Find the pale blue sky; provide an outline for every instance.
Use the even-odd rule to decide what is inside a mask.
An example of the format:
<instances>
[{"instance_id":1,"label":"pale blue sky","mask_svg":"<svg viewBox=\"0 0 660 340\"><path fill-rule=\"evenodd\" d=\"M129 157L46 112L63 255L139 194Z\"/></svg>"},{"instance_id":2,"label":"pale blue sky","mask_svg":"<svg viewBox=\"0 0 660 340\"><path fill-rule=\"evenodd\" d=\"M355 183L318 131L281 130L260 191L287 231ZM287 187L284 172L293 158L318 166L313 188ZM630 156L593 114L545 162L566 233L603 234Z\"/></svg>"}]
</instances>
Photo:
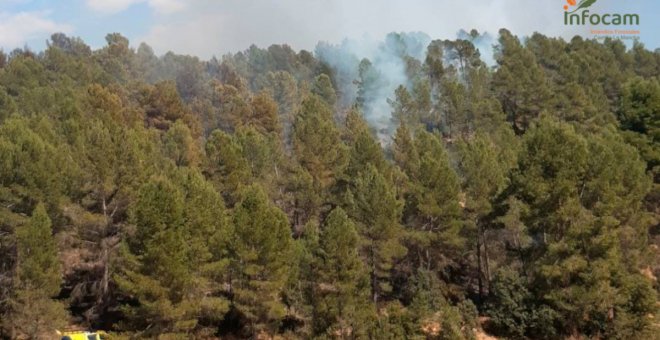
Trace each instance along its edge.
<instances>
[{"instance_id":1,"label":"pale blue sky","mask_svg":"<svg viewBox=\"0 0 660 340\"><path fill-rule=\"evenodd\" d=\"M453 38L458 30L476 28L496 35L498 28L505 27L522 37L536 31L548 35L569 38L577 34L590 38L589 27L564 27L563 22L563 0L474 0L470 1L414 0L205 0L0 0L0 48L7 50L27 45L36 50L41 50L51 33L61 31L73 36L79 36L94 48L103 46L105 33L119 32L128 37L134 47L145 41L161 54L171 50L204 58L245 49L252 43L262 46L278 43L287 43L297 49L313 49L318 41L339 42L345 37L358 37L367 36L379 38L392 31L422 31L434 38ZM640 38L649 49L660 48L660 2L656 0L599 0L591 8L592 12L609 13L639 13L641 18Z\"/></svg>"}]
</instances>

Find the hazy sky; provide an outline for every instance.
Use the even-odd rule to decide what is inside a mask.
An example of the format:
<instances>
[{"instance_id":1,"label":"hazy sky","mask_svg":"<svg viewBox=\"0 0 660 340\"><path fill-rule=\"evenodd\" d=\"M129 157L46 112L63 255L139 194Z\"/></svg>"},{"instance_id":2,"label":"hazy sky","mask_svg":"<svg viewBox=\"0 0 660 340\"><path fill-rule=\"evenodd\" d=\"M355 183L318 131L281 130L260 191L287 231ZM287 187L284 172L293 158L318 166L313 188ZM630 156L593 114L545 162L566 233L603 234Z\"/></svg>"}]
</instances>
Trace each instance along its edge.
<instances>
[{"instance_id":1,"label":"hazy sky","mask_svg":"<svg viewBox=\"0 0 660 340\"><path fill-rule=\"evenodd\" d=\"M499 28L504 27L523 37L536 31L548 35L569 38L576 34L591 38L589 27L568 28L563 25L563 6L566 0L397 0L116 0L0 0L0 48L7 50L27 45L36 50L42 49L51 33L59 31L82 38L94 48L103 47L105 33L119 32L129 38L133 46L146 41L159 55L169 50L207 58L245 49L252 43L262 47L275 43L286 43L297 49L313 49L318 41L339 42L346 37L360 38L365 36L380 39L390 31L422 31L434 38L454 38L460 29L486 31L496 35ZM660 0L599 0L590 8L595 12L640 13L640 38L651 50L660 47Z\"/></svg>"}]
</instances>

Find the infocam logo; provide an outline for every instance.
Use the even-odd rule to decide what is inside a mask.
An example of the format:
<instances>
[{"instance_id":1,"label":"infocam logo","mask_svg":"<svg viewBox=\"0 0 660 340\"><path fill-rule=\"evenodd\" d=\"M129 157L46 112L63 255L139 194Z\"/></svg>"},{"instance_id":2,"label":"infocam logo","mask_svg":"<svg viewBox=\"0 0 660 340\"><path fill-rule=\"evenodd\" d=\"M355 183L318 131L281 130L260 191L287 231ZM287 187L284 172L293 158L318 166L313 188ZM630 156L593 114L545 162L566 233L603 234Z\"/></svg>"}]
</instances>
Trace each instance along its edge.
<instances>
[{"instance_id":1,"label":"infocam logo","mask_svg":"<svg viewBox=\"0 0 660 340\"><path fill-rule=\"evenodd\" d=\"M566 4L563 6L564 12L564 25L571 25L639 25L640 19L638 14L630 14L608 13L604 14L596 13L591 13L589 9L598 0L580 0L578 3L577 0L566 0Z\"/></svg>"}]
</instances>

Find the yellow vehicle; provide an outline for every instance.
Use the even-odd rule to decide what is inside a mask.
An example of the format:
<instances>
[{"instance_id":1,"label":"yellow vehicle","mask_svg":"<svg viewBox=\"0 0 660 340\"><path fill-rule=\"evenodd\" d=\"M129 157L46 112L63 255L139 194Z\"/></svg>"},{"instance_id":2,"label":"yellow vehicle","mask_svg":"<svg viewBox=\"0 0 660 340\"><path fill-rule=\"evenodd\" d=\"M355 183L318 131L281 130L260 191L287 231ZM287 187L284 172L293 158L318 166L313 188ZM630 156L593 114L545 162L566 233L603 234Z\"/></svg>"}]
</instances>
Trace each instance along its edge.
<instances>
[{"instance_id":1,"label":"yellow vehicle","mask_svg":"<svg viewBox=\"0 0 660 340\"><path fill-rule=\"evenodd\" d=\"M96 332L78 331L65 331L63 332L57 331L57 334L61 336L61 340L103 340L108 339L107 333L100 331Z\"/></svg>"}]
</instances>

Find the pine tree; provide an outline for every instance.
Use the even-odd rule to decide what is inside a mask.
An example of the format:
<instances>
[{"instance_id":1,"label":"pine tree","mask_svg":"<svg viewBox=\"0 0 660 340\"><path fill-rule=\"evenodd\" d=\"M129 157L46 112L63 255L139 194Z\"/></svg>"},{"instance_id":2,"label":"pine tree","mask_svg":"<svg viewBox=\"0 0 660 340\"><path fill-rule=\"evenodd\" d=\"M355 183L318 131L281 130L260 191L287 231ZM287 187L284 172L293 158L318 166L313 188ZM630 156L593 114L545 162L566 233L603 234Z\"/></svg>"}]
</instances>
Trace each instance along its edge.
<instances>
[{"instance_id":1,"label":"pine tree","mask_svg":"<svg viewBox=\"0 0 660 340\"><path fill-rule=\"evenodd\" d=\"M529 333L535 321L533 294L528 290L526 281L516 271L509 268L503 268L495 275L492 283L491 292L487 305L487 313L492 319L493 325L498 333L514 339L524 339L525 335ZM551 333L546 335L547 337L556 336L556 334Z\"/></svg>"},{"instance_id":2,"label":"pine tree","mask_svg":"<svg viewBox=\"0 0 660 340\"><path fill-rule=\"evenodd\" d=\"M287 307L287 319L296 321L301 323L296 333L303 337L312 337L314 333L313 314L315 294L315 289L318 279L317 275L318 269L317 253L319 252L319 240L320 228L315 218L309 220L302 228L298 238L294 240L292 248L292 254L290 258L291 269L283 293L283 300Z\"/></svg>"},{"instance_id":3,"label":"pine tree","mask_svg":"<svg viewBox=\"0 0 660 340\"><path fill-rule=\"evenodd\" d=\"M277 103L268 92L262 91L254 96L251 101L251 114L246 116L240 117L241 121L237 127L244 126L250 126L254 128L258 131L264 134L273 134L279 137L282 131L280 120L278 116L278 107Z\"/></svg>"},{"instance_id":4,"label":"pine tree","mask_svg":"<svg viewBox=\"0 0 660 340\"><path fill-rule=\"evenodd\" d=\"M450 165L448 156L438 136L424 131L419 131L415 137L415 148L419 155L419 169L415 177L409 174L411 182L411 202L413 209L413 215L408 219L413 226L414 234L418 234L412 239L418 239L425 255L421 257L426 263L419 265L430 266L438 265L442 267L460 259L458 253L465 245L465 239L461 232L459 197L460 191L460 182L456 173ZM444 258L445 263L436 263L440 258ZM438 252L442 249L442 254Z\"/></svg>"},{"instance_id":5,"label":"pine tree","mask_svg":"<svg viewBox=\"0 0 660 340\"><path fill-rule=\"evenodd\" d=\"M71 132L72 138L80 137L80 143L75 145L76 162L80 164L81 171L77 179L82 197L79 202L68 203L64 210L65 215L75 229L83 231L73 236L80 241L71 246L71 251L83 252L88 255L71 262L68 269L79 273L68 277L86 276L86 280L66 283L75 287L71 296L72 303L76 304L85 300L93 300L93 304L85 305L85 315L91 319L99 317L114 303L113 296L112 276L116 267L111 264L116 259L121 239L118 225L124 221L128 209L141 185L163 160L158 136L149 133L142 128L132 129L122 129L121 125L108 118L107 107L113 105L102 105L107 109L97 108L96 116L101 118L83 122L80 131Z\"/></svg>"},{"instance_id":6,"label":"pine tree","mask_svg":"<svg viewBox=\"0 0 660 340\"><path fill-rule=\"evenodd\" d=\"M368 329L368 314L373 312L369 299L369 280L367 273L359 256L360 238L355 225L342 208L335 208L326 218L319 240L319 245L314 272L315 285L312 296L314 309L312 314L315 334L325 334L329 336L350 337L364 336L364 332Z\"/></svg>"},{"instance_id":7,"label":"pine tree","mask_svg":"<svg viewBox=\"0 0 660 340\"><path fill-rule=\"evenodd\" d=\"M141 100L146 108L146 118L149 125L162 130L166 130L175 122L179 119L186 123L190 129L193 136L198 138L201 130L197 117L193 116L189 109L185 106L180 97L174 81L162 81L151 87L146 88L144 96Z\"/></svg>"},{"instance_id":8,"label":"pine tree","mask_svg":"<svg viewBox=\"0 0 660 340\"><path fill-rule=\"evenodd\" d=\"M644 165L630 148L611 134L601 136L595 135L584 137L568 125L543 119L538 126L529 131L525 138L525 143L513 184L516 196L529 207L529 212L523 219L534 239L530 267L533 277L533 288L559 317L558 333L607 334L612 336L633 337L641 336L649 331L647 319L641 315L648 312L654 298L650 291L649 282L633 269L640 265L637 255L644 243L634 235L646 234L648 225L640 208L640 201L648 191L650 180L644 173ZM623 234L628 241L621 243Z\"/></svg>"},{"instance_id":9,"label":"pine tree","mask_svg":"<svg viewBox=\"0 0 660 340\"><path fill-rule=\"evenodd\" d=\"M499 67L493 78L493 87L509 119L518 133L525 131L534 119L538 118L541 112L551 108L553 98L544 73L539 66L533 53L521 45L517 37L513 36L508 30L500 30L499 48L497 56L497 60Z\"/></svg>"},{"instance_id":10,"label":"pine tree","mask_svg":"<svg viewBox=\"0 0 660 340\"><path fill-rule=\"evenodd\" d=\"M40 203L36 206L28 223L16 229L17 267L13 290L9 303L9 313L3 317L3 326L13 338L21 338L36 339L54 336L54 331L67 323L67 313L63 304L53 299L59 294L62 277L58 255L58 249L52 234L51 222L44 205Z\"/></svg>"},{"instance_id":11,"label":"pine tree","mask_svg":"<svg viewBox=\"0 0 660 340\"><path fill-rule=\"evenodd\" d=\"M262 188L257 185L252 185L244 189L241 200L234 209L234 219L235 233L232 245L232 290L233 296L232 303L245 317L249 323L249 330L255 334L264 331L273 331L286 313L281 294L286 284L290 269L293 243L289 226L286 216L281 210L270 203Z\"/></svg>"},{"instance_id":12,"label":"pine tree","mask_svg":"<svg viewBox=\"0 0 660 340\"><path fill-rule=\"evenodd\" d=\"M425 61L425 65L430 79L434 87L438 86L445 73L444 60L444 46L443 41L439 40L433 40L428 46Z\"/></svg>"},{"instance_id":13,"label":"pine tree","mask_svg":"<svg viewBox=\"0 0 660 340\"><path fill-rule=\"evenodd\" d=\"M301 166L296 165L289 170L285 177L284 187L285 191L284 194L285 206L285 210L289 215L295 230L301 230L311 218L318 217L323 200L322 193L317 190L313 178L308 171Z\"/></svg>"},{"instance_id":14,"label":"pine tree","mask_svg":"<svg viewBox=\"0 0 660 340\"><path fill-rule=\"evenodd\" d=\"M265 185L269 192L276 190L272 188L266 183L275 183L279 178L279 170L282 165L283 152L282 145L278 136L263 134L254 128L250 127L246 128L241 128L235 133L234 137L240 146L241 154L249 166L253 180L258 180Z\"/></svg>"},{"instance_id":15,"label":"pine tree","mask_svg":"<svg viewBox=\"0 0 660 340\"><path fill-rule=\"evenodd\" d=\"M6 199L16 200L20 202L24 200L35 200L42 201L48 207L54 206L71 184L70 175L76 172L75 165L68 161L68 145L63 145L58 149L56 145L32 127L28 119L15 116L3 122L0 128L0 156L3 160L0 170L0 181L4 188ZM44 129L53 129L52 124L47 120L40 120ZM29 214L30 212L23 202L17 207L23 209L22 213Z\"/></svg>"},{"instance_id":16,"label":"pine tree","mask_svg":"<svg viewBox=\"0 0 660 340\"><path fill-rule=\"evenodd\" d=\"M469 300L465 300L453 307L443 294L443 282L439 280L436 274L426 269L419 269L410 281L412 297L408 307L411 320L408 332L418 337L441 339L474 339L473 329L476 325L477 312L475 307Z\"/></svg>"},{"instance_id":17,"label":"pine tree","mask_svg":"<svg viewBox=\"0 0 660 340\"><path fill-rule=\"evenodd\" d=\"M136 228L135 235L125 243L123 258L123 270L114 278L121 290L139 301L137 306L125 306L124 311L129 322L125 327L129 330L141 330L144 337L165 334L179 335L190 334L198 327L199 316L204 313L212 315L225 312L229 305L221 298L207 296L209 285L204 279L204 267L207 263L213 268L217 268L210 262L213 257L211 250L204 248L205 240L215 241L216 233L223 234L221 216L205 218L192 209L199 209L184 206L185 195L172 182L164 178L155 178L142 186L138 200L131 212L131 220ZM218 204L213 209L222 209L221 201L210 188L197 187L194 178L188 185L189 202L199 202L197 195L204 195L205 204Z\"/></svg>"},{"instance_id":18,"label":"pine tree","mask_svg":"<svg viewBox=\"0 0 660 340\"><path fill-rule=\"evenodd\" d=\"M348 158L348 163L345 170L345 176L350 179L356 177L358 173L363 172L370 163L380 171L384 171L387 167L387 164L381 146L373 136L370 128L357 109L352 109L348 114L346 120L346 134L345 138L349 147Z\"/></svg>"},{"instance_id":19,"label":"pine tree","mask_svg":"<svg viewBox=\"0 0 660 340\"><path fill-rule=\"evenodd\" d=\"M265 79L264 90L269 92L278 105L278 111L283 130L283 134L285 138L289 139L294 119L294 113L298 112L301 100L299 91L296 79L288 72L284 71L278 71L276 72L267 72Z\"/></svg>"},{"instance_id":20,"label":"pine tree","mask_svg":"<svg viewBox=\"0 0 660 340\"><path fill-rule=\"evenodd\" d=\"M463 39L458 39L453 41L448 40L444 41L445 51L445 56L451 65L458 65L459 79L469 79L469 74L474 70L484 65L480 58L479 50L475 47L471 41Z\"/></svg>"},{"instance_id":21,"label":"pine tree","mask_svg":"<svg viewBox=\"0 0 660 340\"><path fill-rule=\"evenodd\" d=\"M333 120L332 112L328 105L316 95L310 95L303 101L301 111L296 117L292 139L294 153L298 161L310 174L314 180L315 187L322 192L332 185L345 166L347 160L345 147L340 141L340 133Z\"/></svg>"},{"instance_id":22,"label":"pine tree","mask_svg":"<svg viewBox=\"0 0 660 340\"><path fill-rule=\"evenodd\" d=\"M0 86L0 122L6 120L12 113L16 111L16 105L14 100L11 96L7 94L7 90L4 87Z\"/></svg>"},{"instance_id":23,"label":"pine tree","mask_svg":"<svg viewBox=\"0 0 660 340\"><path fill-rule=\"evenodd\" d=\"M332 82L329 76L325 74L321 74L316 77L311 92L316 95L323 99L330 107L335 107L337 100L337 96L334 89Z\"/></svg>"},{"instance_id":24,"label":"pine tree","mask_svg":"<svg viewBox=\"0 0 660 340\"><path fill-rule=\"evenodd\" d=\"M215 93L214 104L218 109L217 115L218 127L224 131L233 131L238 127L244 125L244 121L247 117L251 117L253 112L250 101L249 94L246 89L240 86L235 86L228 84L218 84L215 89ZM272 117L261 117L267 120Z\"/></svg>"},{"instance_id":25,"label":"pine tree","mask_svg":"<svg viewBox=\"0 0 660 340\"><path fill-rule=\"evenodd\" d=\"M191 277L186 265L188 247L183 241L183 233L184 211L182 194L171 182L164 178L155 178L144 184L139 193L139 197L131 212L131 219L136 228L134 236L128 239L123 251L124 268L115 278L120 290L134 297L140 302L138 306L129 306L124 309L130 323L127 328L136 330L145 329L151 324L146 335L154 335L166 333L190 332L195 325L194 318L185 318L183 298L188 292Z\"/></svg>"},{"instance_id":26,"label":"pine tree","mask_svg":"<svg viewBox=\"0 0 660 340\"><path fill-rule=\"evenodd\" d=\"M192 302L197 304L198 320L205 322L204 326L211 332L215 331L214 326L223 319L225 313L229 308L229 304L225 296L227 292L226 285L229 279L230 245L233 229L222 198L215 188L202 175L198 170L183 168L178 175L184 197L184 209L183 213L185 222L184 239L188 245L187 266L192 273L192 282L193 290L190 295Z\"/></svg>"},{"instance_id":27,"label":"pine tree","mask_svg":"<svg viewBox=\"0 0 660 340\"><path fill-rule=\"evenodd\" d=\"M358 108L368 113L373 109L371 106L376 99L379 89L383 87L387 82L387 81L382 75L377 68L375 68L370 60L365 58L360 61L358 68L358 80L356 80L357 88L357 96L356 101Z\"/></svg>"},{"instance_id":28,"label":"pine tree","mask_svg":"<svg viewBox=\"0 0 660 340\"><path fill-rule=\"evenodd\" d=\"M371 294L373 302L378 302L381 296L390 292L392 288L390 281L390 272L395 261L406 254L406 248L400 243L403 232L400 222L402 207L402 202L398 200L393 187L373 165L368 165L365 171L358 174L352 194L347 205L347 209L352 217L359 225L358 229L363 239L362 253L366 261L371 283Z\"/></svg>"},{"instance_id":29,"label":"pine tree","mask_svg":"<svg viewBox=\"0 0 660 340\"><path fill-rule=\"evenodd\" d=\"M487 223L486 218L493 210L491 203L504 188L506 181L506 175L508 171L506 164L502 164L498 158L497 150L491 141L481 136L477 136L473 139L459 143L459 166L462 177L462 185L465 196L464 213L466 224L476 231L475 237L471 237L475 242L478 272L479 292L484 297L484 279L487 284L490 280L489 242L486 236Z\"/></svg>"},{"instance_id":30,"label":"pine tree","mask_svg":"<svg viewBox=\"0 0 660 340\"><path fill-rule=\"evenodd\" d=\"M238 142L234 136L219 130L215 130L208 139L205 146L207 158L207 172L210 179L222 193L225 199L230 206L236 200L235 196L239 191L242 186L249 182L250 170L249 165L243 154L242 146Z\"/></svg>"},{"instance_id":31,"label":"pine tree","mask_svg":"<svg viewBox=\"0 0 660 340\"><path fill-rule=\"evenodd\" d=\"M458 177L450 165L448 155L443 146L438 136L427 132L422 131L415 136L416 148L419 152L420 164L420 168L417 180L419 185L419 203L418 207L423 217L427 219L437 226L442 222L447 222L456 215L458 208L458 202L459 184Z\"/></svg>"},{"instance_id":32,"label":"pine tree","mask_svg":"<svg viewBox=\"0 0 660 340\"><path fill-rule=\"evenodd\" d=\"M644 80L640 78L635 78L624 84L622 95L621 106L618 116L624 131L625 129L627 139L640 149L641 155L647 161L649 169L660 165L660 147L658 147L660 140L660 124L657 117L660 117L660 83L656 80Z\"/></svg>"},{"instance_id":33,"label":"pine tree","mask_svg":"<svg viewBox=\"0 0 660 340\"><path fill-rule=\"evenodd\" d=\"M412 96L406 87L400 84L395 90L395 100L388 100L388 102L392 108L392 120L400 125L404 124L406 125L415 126L421 123L420 115L414 102Z\"/></svg>"},{"instance_id":34,"label":"pine tree","mask_svg":"<svg viewBox=\"0 0 660 340\"><path fill-rule=\"evenodd\" d=\"M444 125L443 132L451 139L460 135L469 130L469 123L470 119L469 114L468 90L464 84L457 79L446 79L442 82L439 106L439 111L443 112L444 116Z\"/></svg>"},{"instance_id":35,"label":"pine tree","mask_svg":"<svg viewBox=\"0 0 660 340\"><path fill-rule=\"evenodd\" d=\"M398 167L410 178L417 178L420 164L419 163L419 154L413 139L412 133L407 124L401 123L397 129L394 138L393 149L392 151L394 160Z\"/></svg>"},{"instance_id":36,"label":"pine tree","mask_svg":"<svg viewBox=\"0 0 660 340\"><path fill-rule=\"evenodd\" d=\"M195 166L199 164L201 151L197 141L193 139L190 129L181 120L177 120L168 130L163 136L163 142L165 154L178 166Z\"/></svg>"}]
</instances>

